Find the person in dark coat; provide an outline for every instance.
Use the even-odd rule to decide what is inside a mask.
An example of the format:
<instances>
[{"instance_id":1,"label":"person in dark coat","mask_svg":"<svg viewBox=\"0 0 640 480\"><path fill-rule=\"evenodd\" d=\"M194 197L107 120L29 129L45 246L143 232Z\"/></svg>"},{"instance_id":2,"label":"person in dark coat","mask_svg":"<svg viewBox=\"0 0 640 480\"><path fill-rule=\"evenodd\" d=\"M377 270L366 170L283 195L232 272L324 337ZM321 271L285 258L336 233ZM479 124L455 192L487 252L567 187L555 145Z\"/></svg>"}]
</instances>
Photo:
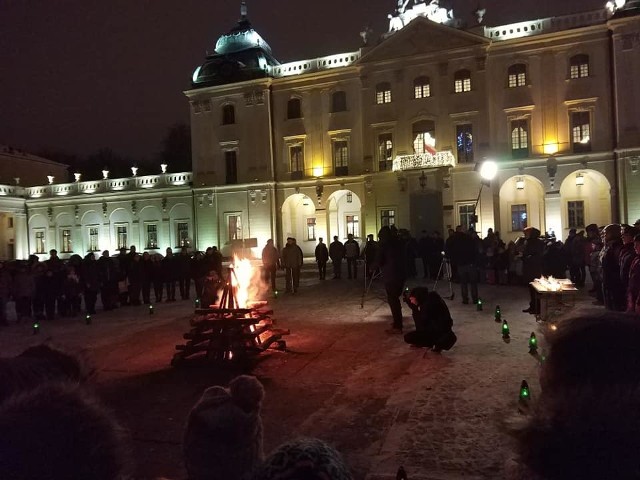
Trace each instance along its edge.
<instances>
[{"instance_id":1,"label":"person in dark coat","mask_svg":"<svg viewBox=\"0 0 640 480\"><path fill-rule=\"evenodd\" d=\"M128 254L126 248L121 248L116 260L118 264L118 299L121 306L129 305L128 287L127 286L128 281L129 265L130 265L132 256ZM132 248L135 255L135 247Z\"/></svg>"},{"instance_id":2,"label":"person in dark coat","mask_svg":"<svg viewBox=\"0 0 640 480\"><path fill-rule=\"evenodd\" d=\"M204 260L204 253L200 251L194 253L193 257L191 259L191 265L190 265L192 277L193 277L194 283L195 294L197 299L202 299L204 284L207 274L206 268L206 264Z\"/></svg>"},{"instance_id":3,"label":"person in dark coat","mask_svg":"<svg viewBox=\"0 0 640 480\"><path fill-rule=\"evenodd\" d=\"M66 274L64 262L59 258L57 250L53 249L49 251L51 257L45 262L48 271L52 272L53 279L47 293L49 300L53 299L53 305L54 315L55 317L56 305L58 314L62 316L65 314L64 300L63 295L63 288Z\"/></svg>"},{"instance_id":4,"label":"person in dark coat","mask_svg":"<svg viewBox=\"0 0 640 480\"><path fill-rule=\"evenodd\" d=\"M371 278L374 274L377 267L376 263L377 259L378 251L378 242L374 240L374 235L372 234L367 235L367 240L364 247L362 255L364 258L366 269L367 278Z\"/></svg>"},{"instance_id":5,"label":"person in dark coat","mask_svg":"<svg viewBox=\"0 0 640 480\"><path fill-rule=\"evenodd\" d=\"M143 271L144 267L141 262L141 256L137 254L132 256L128 267L128 295L130 304L136 306L141 304L140 300L140 296L142 288L143 276L144 275Z\"/></svg>"},{"instance_id":6,"label":"person in dark coat","mask_svg":"<svg viewBox=\"0 0 640 480\"><path fill-rule=\"evenodd\" d=\"M162 259L161 255L154 255L151 259L151 269L150 267L151 276L154 292L155 302L158 303L162 302L163 298L164 277L164 273L163 268Z\"/></svg>"},{"instance_id":7,"label":"person in dark coat","mask_svg":"<svg viewBox=\"0 0 640 480\"><path fill-rule=\"evenodd\" d=\"M455 341L452 329L453 322L447 305L437 292L430 292L427 287L416 287L409 293L404 295L404 300L411 309L416 331L408 332L404 337L405 342L411 345L431 348L437 352L450 348Z\"/></svg>"},{"instance_id":8,"label":"person in dark coat","mask_svg":"<svg viewBox=\"0 0 640 480\"><path fill-rule=\"evenodd\" d=\"M430 249L427 254L428 260L429 268L431 279L436 280L442 260L442 255L445 249L445 243L439 231L434 231L431 237Z\"/></svg>"},{"instance_id":9,"label":"person in dark coat","mask_svg":"<svg viewBox=\"0 0 640 480\"><path fill-rule=\"evenodd\" d=\"M12 295L15 302L16 318L19 323L23 319L31 317L32 311L31 307L33 296L35 292L35 280L33 274L26 263L20 262L13 280L12 287Z\"/></svg>"},{"instance_id":10,"label":"person in dark coat","mask_svg":"<svg viewBox=\"0 0 640 480\"><path fill-rule=\"evenodd\" d=\"M81 266L81 273L80 278L84 296L85 304L85 309L87 313L92 315L96 313L95 309L98 293L100 290L100 271L98 263L93 252L89 252L85 257Z\"/></svg>"},{"instance_id":11,"label":"person in dark coat","mask_svg":"<svg viewBox=\"0 0 640 480\"><path fill-rule=\"evenodd\" d=\"M535 279L541 277L542 271L544 247L544 243L540 238L540 230L533 227L528 227L524 229L525 237L525 244L523 254L523 279L526 285L528 285L530 292L530 302L529 307L523 310L524 313L536 314L540 312L537 300L537 295L535 289L529 284Z\"/></svg>"},{"instance_id":12,"label":"person in dark coat","mask_svg":"<svg viewBox=\"0 0 640 480\"><path fill-rule=\"evenodd\" d=\"M360 256L360 248L358 242L354 238L353 234L348 234L348 238L344 245L345 258L347 263L348 279L352 278L357 279L357 261Z\"/></svg>"},{"instance_id":13,"label":"person in dark coat","mask_svg":"<svg viewBox=\"0 0 640 480\"><path fill-rule=\"evenodd\" d=\"M82 287L79 274L73 266L69 265L66 270L66 275L63 288L64 296L64 301L67 310L67 314L75 318L79 313L81 308L81 297Z\"/></svg>"},{"instance_id":14,"label":"person in dark coat","mask_svg":"<svg viewBox=\"0 0 640 480\"><path fill-rule=\"evenodd\" d=\"M393 319L392 327L387 333L402 333L403 324L402 309L400 298L402 294L406 277L406 256L404 246L397 234L397 230L384 225L379 232L379 244L377 264L380 267L389 305Z\"/></svg>"},{"instance_id":15,"label":"person in dark coat","mask_svg":"<svg viewBox=\"0 0 640 480\"><path fill-rule=\"evenodd\" d=\"M631 264L635 257L634 240L635 237L640 231L634 227L625 224L622 229L622 237L623 245L620 252L620 258L619 262L620 266L620 275L624 290L627 291Z\"/></svg>"},{"instance_id":16,"label":"person in dark coat","mask_svg":"<svg viewBox=\"0 0 640 480\"><path fill-rule=\"evenodd\" d=\"M270 284L272 291L276 291L276 278L277 270L280 265L280 255L277 248L275 247L272 239L268 239L266 244L262 251L263 275L266 282Z\"/></svg>"},{"instance_id":17,"label":"person in dark coat","mask_svg":"<svg viewBox=\"0 0 640 480\"><path fill-rule=\"evenodd\" d=\"M178 277L178 272L177 272L175 259L171 247L167 247L166 251L166 255L162 260L162 275L164 280L167 297L166 302L175 302L176 281Z\"/></svg>"},{"instance_id":18,"label":"person in dark coat","mask_svg":"<svg viewBox=\"0 0 640 480\"><path fill-rule=\"evenodd\" d=\"M329 245L329 255L332 261L334 274L333 279L341 279L341 266L342 260L345 255L344 245L339 241L338 236L333 236L334 241Z\"/></svg>"},{"instance_id":19,"label":"person in dark coat","mask_svg":"<svg viewBox=\"0 0 640 480\"><path fill-rule=\"evenodd\" d=\"M150 304L150 298L153 269L152 260L150 255L148 252L144 252L141 257L140 262L141 272L140 270L141 280L141 286L142 300L145 305Z\"/></svg>"},{"instance_id":20,"label":"person in dark coat","mask_svg":"<svg viewBox=\"0 0 640 480\"><path fill-rule=\"evenodd\" d=\"M319 276L319 280L325 280L326 276L326 265L328 261L329 257L329 253L326 245L323 241L323 237L319 237L319 242L315 249L315 258L318 266Z\"/></svg>"},{"instance_id":21,"label":"person in dark coat","mask_svg":"<svg viewBox=\"0 0 640 480\"><path fill-rule=\"evenodd\" d=\"M448 252L450 256L451 263L457 266L458 277L461 288L462 304L469 304L469 288L471 291L471 298L474 305L479 300L478 285L479 275L476 263L478 256L478 250L476 242L473 237L463 231L462 227L458 226L449 243Z\"/></svg>"},{"instance_id":22,"label":"person in dark coat","mask_svg":"<svg viewBox=\"0 0 640 480\"><path fill-rule=\"evenodd\" d=\"M434 274L436 273L430 272L430 265L429 260L432 252L433 246L432 238L428 235L426 230L421 231L421 236L418 242L418 252L422 262L423 270L423 279L432 278L436 275Z\"/></svg>"},{"instance_id":23,"label":"person in dark coat","mask_svg":"<svg viewBox=\"0 0 640 480\"><path fill-rule=\"evenodd\" d=\"M285 270L286 292L293 293L295 294L299 288L299 281L301 268L303 264L303 252L297 244L295 238L289 237L281 255L282 265Z\"/></svg>"},{"instance_id":24,"label":"person in dark coat","mask_svg":"<svg viewBox=\"0 0 640 480\"><path fill-rule=\"evenodd\" d=\"M110 257L108 250L104 250L97 262L99 267L101 287L100 288L101 301L104 309L106 311L114 309L117 305L119 272L118 271L118 265L116 261Z\"/></svg>"},{"instance_id":25,"label":"person in dark coat","mask_svg":"<svg viewBox=\"0 0 640 480\"><path fill-rule=\"evenodd\" d=\"M627 307L626 311L629 313L633 313L640 316L640 234L637 234L634 238L634 251L635 255L632 259L629 273L627 291Z\"/></svg>"},{"instance_id":26,"label":"person in dark coat","mask_svg":"<svg viewBox=\"0 0 640 480\"><path fill-rule=\"evenodd\" d=\"M182 247L180 254L175 258L176 262L180 295L182 300L186 300L190 298L190 288L191 278L190 261L191 259L187 247Z\"/></svg>"},{"instance_id":27,"label":"person in dark coat","mask_svg":"<svg viewBox=\"0 0 640 480\"><path fill-rule=\"evenodd\" d=\"M6 309L11 293L11 286L12 282L11 275L6 266L5 262L0 262L0 326L4 325L8 325L6 313Z\"/></svg>"},{"instance_id":28,"label":"person in dark coat","mask_svg":"<svg viewBox=\"0 0 640 480\"><path fill-rule=\"evenodd\" d=\"M621 226L617 224L610 224L604 228L604 246L600 254L602 269L603 295L605 308L609 310L624 311L626 306L625 297L625 292L620 275L620 254L622 247L621 230Z\"/></svg>"},{"instance_id":29,"label":"person in dark coat","mask_svg":"<svg viewBox=\"0 0 640 480\"><path fill-rule=\"evenodd\" d=\"M40 321L45 318L44 309L45 311L45 288L44 284L45 280L46 264L43 262L33 262L33 272L35 288L32 303L33 313L35 320Z\"/></svg>"}]
</instances>

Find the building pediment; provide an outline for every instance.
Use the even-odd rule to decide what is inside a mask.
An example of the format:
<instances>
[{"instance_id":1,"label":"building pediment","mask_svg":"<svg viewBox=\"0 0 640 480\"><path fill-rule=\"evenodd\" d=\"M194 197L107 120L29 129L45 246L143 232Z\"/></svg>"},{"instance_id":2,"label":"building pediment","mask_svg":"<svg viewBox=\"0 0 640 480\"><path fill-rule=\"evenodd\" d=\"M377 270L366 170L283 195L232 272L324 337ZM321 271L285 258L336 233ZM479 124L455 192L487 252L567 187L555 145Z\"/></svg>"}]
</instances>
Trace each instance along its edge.
<instances>
[{"instance_id":1,"label":"building pediment","mask_svg":"<svg viewBox=\"0 0 640 480\"><path fill-rule=\"evenodd\" d=\"M484 37L455 28L437 23L422 17L413 19L405 28L391 34L362 57L358 63L362 64L371 63L418 55L422 55L456 49L472 48L489 44L489 40Z\"/></svg>"}]
</instances>

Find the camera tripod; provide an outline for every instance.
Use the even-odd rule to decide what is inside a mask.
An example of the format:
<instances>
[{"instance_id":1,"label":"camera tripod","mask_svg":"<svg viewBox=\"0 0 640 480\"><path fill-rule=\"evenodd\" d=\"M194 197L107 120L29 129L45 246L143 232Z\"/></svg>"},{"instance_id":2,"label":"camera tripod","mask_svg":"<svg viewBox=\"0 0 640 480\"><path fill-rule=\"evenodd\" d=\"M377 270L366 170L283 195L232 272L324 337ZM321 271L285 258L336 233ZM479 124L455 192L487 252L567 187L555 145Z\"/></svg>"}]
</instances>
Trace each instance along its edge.
<instances>
[{"instance_id":1,"label":"camera tripod","mask_svg":"<svg viewBox=\"0 0 640 480\"><path fill-rule=\"evenodd\" d=\"M450 261L443 251L442 255L442 259L436 278L433 288L433 290L437 292L438 283L441 279L449 284L448 285L449 295L444 297L450 300L454 299L455 294L453 290L452 279L452 271Z\"/></svg>"}]
</instances>

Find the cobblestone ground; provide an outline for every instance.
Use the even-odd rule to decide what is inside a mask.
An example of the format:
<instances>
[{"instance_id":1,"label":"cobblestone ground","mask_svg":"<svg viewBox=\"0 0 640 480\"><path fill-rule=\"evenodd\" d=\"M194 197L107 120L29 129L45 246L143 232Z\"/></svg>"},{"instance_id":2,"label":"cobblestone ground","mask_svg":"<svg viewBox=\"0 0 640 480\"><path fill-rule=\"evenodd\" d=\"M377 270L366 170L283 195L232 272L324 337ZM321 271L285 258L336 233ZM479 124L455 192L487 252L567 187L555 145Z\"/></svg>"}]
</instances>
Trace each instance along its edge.
<instances>
[{"instance_id":1,"label":"cobblestone ground","mask_svg":"<svg viewBox=\"0 0 640 480\"><path fill-rule=\"evenodd\" d=\"M401 337L383 333L392 320L378 286L368 291L361 309L363 281L330 280L320 283L310 269L304 274L300 293L270 300L280 327L292 329L287 341L289 352L271 352L251 368L264 384L267 392L263 409L266 452L295 435L316 436L335 445L345 455L357 479L393 479L398 466L403 465L412 479L501 478L504 461L512 454L506 425L517 413L518 388L523 378L529 382L534 399L539 391L537 380L538 361L528 353L527 342L531 332L540 330L533 317L521 312L528 302L528 291L522 287L480 286L485 308L481 313L474 306L462 305L458 298L449 302L459 343L449 352L437 354L407 347ZM181 462L181 433L188 411L206 386L225 383L242 370L221 370L194 360L179 368L170 368L169 361L188 326L192 303L158 304L152 317L144 307L127 307L96 315L90 327L78 319L65 319L43 324L40 335L32 336L30 325L16 325L0 330L0 343L6 356L17 353L26 347L47 339L70 350L80 352L97 370L89 385L101 395L130 430L140 478L163 476L177 479L185 477ZM493 321L493 308L498 302L512 330L509 343L501 339L500 324ZM579 295L577 305L588 304L591 298ZM413 322L405 308L405 326L408 330Z\"/></svg>"}]
</instances>

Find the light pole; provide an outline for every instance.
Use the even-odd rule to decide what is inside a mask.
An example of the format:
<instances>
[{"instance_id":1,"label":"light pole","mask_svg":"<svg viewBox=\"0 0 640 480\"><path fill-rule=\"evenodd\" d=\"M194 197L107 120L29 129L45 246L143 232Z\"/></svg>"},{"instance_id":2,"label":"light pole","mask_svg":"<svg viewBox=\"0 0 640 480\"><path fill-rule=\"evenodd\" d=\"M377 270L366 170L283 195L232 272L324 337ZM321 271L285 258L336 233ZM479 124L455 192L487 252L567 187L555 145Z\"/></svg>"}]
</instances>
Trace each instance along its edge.
<instances>
[{"instance_id":1,"label":"light pole","mask_svg":"<svg viewBox=\"0 0 640 480\"><path fill-rule=\"evenodd\" d=\"M490 186L490 182L494 179L497 173L498 169L496 162L489 160L484 160L479 166L479 171L481 178L480 189L474 207L473 219L474 227L477 231L477 224L479 219L478 214L478 206L481 196L482 191L484 186Z\"/></svg>"}]
</instances>

